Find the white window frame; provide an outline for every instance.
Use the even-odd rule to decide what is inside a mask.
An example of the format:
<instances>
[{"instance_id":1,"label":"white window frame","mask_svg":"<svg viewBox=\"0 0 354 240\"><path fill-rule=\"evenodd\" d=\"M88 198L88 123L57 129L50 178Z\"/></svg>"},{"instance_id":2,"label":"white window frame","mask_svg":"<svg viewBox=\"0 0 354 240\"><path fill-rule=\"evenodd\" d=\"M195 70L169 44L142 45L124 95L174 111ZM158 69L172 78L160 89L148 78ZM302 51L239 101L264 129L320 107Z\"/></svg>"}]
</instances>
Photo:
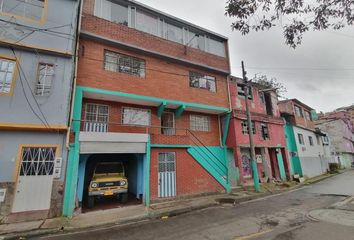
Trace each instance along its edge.
<instances>
[{"instance_id":1,"label":"white window frame","mask_svg":"<svg viewBox=\"0 0 354 240\"><path fill-rule=\"evenodd\" d=\"M39 63L38 65L37 78L37 82L35 90L35 95L38 96L47 96L51 94L53 84L54 76L54 64L46 63ZM45 66L44 75L43 74L43 79L41 79L41 66ZM52 69L52 73L48 72L48 68L51 67ZM42 83L40 82L43 81Z\"/></svg>"},{"instance_id":2,"label":"white window frame","mask_svg":"<svg viewBox=\"0 0 354 240\"><path fill-rule=\"evenodd\" d=\"M85 122L89 122L104 123L108 124L109 122L109 105L100 104L92 103L86 103L85 106ZM96 112L88 112L88 106L91 105L96 106ZM107 112L104 114L99 113L99 107L103 107L107 108ZM88 113L93 115L94 113L95 115L95 120L89 120L87 119L87 115ZM102 117L106 117L107 121L99 121L99 117L101 116Z\"/></svg>"},{"instance_id":3,"label":"white window frame","mask_svg":"<svg viewBox=\"0 0 354 240\"><path fill-rule=\"evenodd\" d=\"M217 84L216 77L203 74L199 72L194 71L190 71L189 74L189 83L190 87L195 88L204 89L210 91L208 92L216 93L217 91ZM205 80L205 87L203 86L201 86L201 80ZM213 82L214 84L214 89L211 88L210 86L211 86L209 82ZM192 83L192 78L196 78L194 79L195 83ZM197 82L198 82L198 87L197 85L193 85ZM209 83L209 88L208 86Z\"/></svg>"},{"instance_id":4,"label":"white window frame","mask_svg":"<svg viewBox=\"0 0 354 240\"><path fill-rule=\"evenodd\" d=\"M190 117L190 128L192 131L209 132L211 131L211 121L210 116L200 115L191 114Z\"/></svg>"},{"instance_id":5,"label":"white window frame","mask_svg":"<svg viewBox=\"0 0 354 240\"><path fill-rule=\"evenodd\" d=\"M17 64L16 60L12 59L8 59L6 58L0 57L0 72L5 74L3 79L0 79L1 86L0 91L0 95L3 94L11 94L14 82L16 69L17 65L15 64ZM6 83L7 76L10 74L11 75L11 79L10 83ZM3 62L6 62L6 69L3 70L2 67ZM13 71L9 71L9 67L11 63L13 65L12 70ZM5 87L6 84L9 84L9 87ZM6 91L4 90L8 88L10 90Z\"/></svg>"},{"instance_id":6,"label":"white window frame","mask_svg":"<svg viewBox=\"0 0 354 240\"><path fill-rule=\"evenodd\" d=\"M130 107L122 107L121 112L121 119L122 125L139 126L150 126L151 124L151 110L149 109L138 108ZM146 112L148 115L148 123L147 125L143 124L134 124L125 122L125 110L128 109L138 111Z\"/></svg>"},{"instance_id":7,"label":"white window frame","mask_svg":"<svg viewBox=\"0 0 354 240\"><path fill-rule=\"evenodd\" d=\"M128 55L115 52L109 50L105 50L104 53L104 68L106 71L110 71L129 75L142 78L145 78L146 68L146 61L143 59ZM107 54L112 55L109 57L114 57L116 61L114 62L108 62L107 59ZM138 68L134 67L134 62L139 62L140 67ZM125 65L127 62L123 60L127 60L128 58L130 62L130 66Z\"/></svg>"}]
</instances>

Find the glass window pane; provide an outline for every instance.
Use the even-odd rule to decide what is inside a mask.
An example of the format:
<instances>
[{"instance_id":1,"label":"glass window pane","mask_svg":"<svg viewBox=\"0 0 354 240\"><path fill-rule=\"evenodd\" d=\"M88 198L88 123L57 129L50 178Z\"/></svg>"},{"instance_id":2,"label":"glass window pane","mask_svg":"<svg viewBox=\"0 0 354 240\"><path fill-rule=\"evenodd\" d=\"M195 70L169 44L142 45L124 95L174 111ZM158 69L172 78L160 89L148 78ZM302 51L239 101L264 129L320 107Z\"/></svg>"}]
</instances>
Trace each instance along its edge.
<instances>
[{"instance_id":1,"label":"glass window pane","mask_svg":"<svg viewBox=\"0 0 354 240\"><path fill-rule=\"evenodd\" d=\"M42 18L44 7L45 1L43 0L2 0L2 11L8 13L29 18L36 20L40 20Z\"/></svg>"},{"instance_id":2,"label":"glass window pane","mask_svg":"<svg viewBox=\"0 0 354 240\"><path fill-rule=\"evenodd\" d=\"M178 43L183 43L183 33L182 28L169 24L167 24L167 39Z\"/></svg>"},{"instance_id":3,"label":"glass window pane","mask_svg":"<svg viewBox=\"0 0 354 240\"><path fill-rule=\"evenodd\" d=\"M124 6L114 3L112 3L111 6L111 21L115 23L124 24L122 25L128 26L128 8Z\"/></svg>"},{"instance_id":4,"label":"glass window pane","mask_svg":"<svg viewBox=\"0 0 354 240\"><path fill-rule=\"evenodd\" d=\"M212 39L209 38L208 40L209 44L209 52L216 55L223 57L227 56L226 55L225 49L225 45L224 42L219 41Z\"/></svg>"},{"instance_id":5,"label":"glass window pane","mask_svg":"<svg viewBox=\"0 0 354 240\"><path fill-rule=\"evenodd\" d=\"M158 18L152 15L139 11L137 11L136 16L137 14L136 21L136 27L137 29L145 32L151 34L158 36Z\"/></svg>"},{"instance_id":6,"label":"glass window pane","mask_svg":"<svg viewBox=\"0 0 354 240\"><path fill-rule=\"evenodd\" d=\"M150 124L150 111L142 109L124 108L123 111L123 124L132 125L138 125L149 126Z\"/></svg>"}]
</instances>

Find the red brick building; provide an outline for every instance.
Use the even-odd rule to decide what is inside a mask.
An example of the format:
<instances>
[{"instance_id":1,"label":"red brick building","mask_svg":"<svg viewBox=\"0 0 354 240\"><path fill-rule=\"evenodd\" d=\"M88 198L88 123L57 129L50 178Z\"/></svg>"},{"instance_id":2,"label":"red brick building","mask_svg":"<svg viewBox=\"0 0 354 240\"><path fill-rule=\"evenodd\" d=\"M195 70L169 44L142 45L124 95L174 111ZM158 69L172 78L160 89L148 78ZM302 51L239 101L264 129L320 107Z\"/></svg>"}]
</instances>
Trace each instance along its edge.
<instances>
[{"instance_id":1,"label":"red brick building","mask_svg":"<svg viewBox=\"0 0 354 240\"><path fill-rule=\"evenodd\" d=\"M271 89L262 90L254 83L249 91L250 93L248 96L252 122L252 129L255 148L256 159L259 176L262 182L272 179L284 180L290 177L290 169L288 159L288 154L286 148L286 142L284 132L284 122L280 115L277 105L278 99L276 92ZM227 143L228 146L233 148L236 164L240 173L240 179L242 183L246 183L253 177L251 166L250 157L249 132L246 114L245 99L245 86L241 78L232 77L230 83L229 82L232 107L232 116L230 122L229 133Z\"/></svg>"},{"instance_id":2,"label":"red brick building","mask_svg":"<svg viewBox=\"0 0 354 240\"><path fill-rule=\"evenodd\" d=\"M230 71L227 38L134 1L84 0L83 7L75 104L73 116L73 141L68 166L73 171L68 173L64 211L67 216L72 214L75 198L81 206L85 204L85 195L89 181L95 161L113 160L123 162L127 169L130 194L147 205L152 201L213 192L229 191L230 185L228 181L226 139L222 131L227 131L229 117L228 78Z\"/></svg>"}]
</instances>

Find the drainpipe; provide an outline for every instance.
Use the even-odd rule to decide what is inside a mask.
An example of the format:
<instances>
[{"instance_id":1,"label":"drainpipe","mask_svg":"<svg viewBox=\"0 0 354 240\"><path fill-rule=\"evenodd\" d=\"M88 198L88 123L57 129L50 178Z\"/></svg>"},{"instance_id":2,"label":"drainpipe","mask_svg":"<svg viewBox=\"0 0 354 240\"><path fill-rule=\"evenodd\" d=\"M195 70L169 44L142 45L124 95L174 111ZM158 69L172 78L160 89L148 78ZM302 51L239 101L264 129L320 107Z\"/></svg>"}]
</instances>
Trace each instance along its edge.
<instances>
[{"instance_id":1,"label":"drainpipe","mask_svg":"<svg viewBox=\"0 0 354 240\"><path fill-rule=\"evenodd\" d=\"M83 1L79 0L79 10L78 14L79 14L77 21L76 40L77 38L75 49L75 64L73 81L72 86L72 91L71 104L69 115L68 126L66 140L66 147L69 151L70 150L70 146L69 145L71 128L72 124L73 114L74 102L76 91L77 74L78 70L78 65L79 45L79 41L81 29L82 16L83 6Z\"/></svg>"}]
</instances>

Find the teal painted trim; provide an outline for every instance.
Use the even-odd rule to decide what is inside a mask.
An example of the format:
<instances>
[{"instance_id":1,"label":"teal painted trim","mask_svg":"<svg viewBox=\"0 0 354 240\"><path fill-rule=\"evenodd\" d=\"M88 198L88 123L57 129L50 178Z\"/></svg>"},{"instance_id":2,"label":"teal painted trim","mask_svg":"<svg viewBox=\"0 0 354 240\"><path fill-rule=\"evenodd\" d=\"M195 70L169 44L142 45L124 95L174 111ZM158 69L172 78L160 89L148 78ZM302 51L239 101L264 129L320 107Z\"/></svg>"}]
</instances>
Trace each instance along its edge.
<instances>
[{"instance_id":1,"label":"teal painted trim","mask_svg":"<svg viewBox=\"0 0 354 240\"><path fill-rule=\"evenodd\" d=\"M196 150L201 147L191 146L193 147L188 148L188 152L206 171L222 186L223 186L226 192L231 192L231 187L227 179L228 178L227 173L226 166L223 169L215 166L220 164L217 164L215 160L214 163L210 158L206 156L199 150ZM206 147L220 158L221 155L225 165L227 162L227 156L225 156L225 151L219 147L214 147L208 146L210 147Z\"/></svg>"},{"instance_id":2,"label":"teal painted trim","mask_svg":"<svg viewBox=\"0 0 354 240\"><path fill-rule=\"evenodd\" d=\"M145 177L145 203L148 208L150 205L150 177L151 153L151 145L150 134L148 137L146 155L146 167L145 172L146 170Z\"/></svg>"},{"instance_id":3,"label":"teal painted trim","mask_svg":"<svg viewBox=\"0 0 354 240\"><path fill-rule=\"evenodd\" d=\"M184 145L168 144L151 144L151 148L189 148L193 146L190 145Z\"/></svg>"},{"instance_id":4,"label":"teal painted trim","mask_svg":"<svg viewBox=\"0 0 354 240\"><path fill-rule=\"evenodd\" d=\"M72 130L75 135L74 143L70 145L69 153L68 155L66 175L65 186L64 198L63 205L63 216L72 217L75 206L76 192L78 175L79 165L79 154L80 156L79 147L79 139L81 120L81 114L83 93L81 89L76 89L74 102L73 117Z\"/></svg>"},{"instance_id":5,"label":"teal painted trim","mask_svg":"<svg viewBox=\"0 0 354 240\"><path fill-rule=\"evenodd\" d=\"M285 169L284 165L283 158L281 151L281 149L277 149L278 153L277 154L277 158L279 169L280 176L283 181L286 181L286 176Z\"/></svg>"},{"instance_id":6,"label":"teal painted trim","mask_svg":"<svg viewBox=\"0 0 354 240\"><path fill-rule=\"evenodd\" d=\"M162 103L161 104L158 108L157 111L157 116L160 118L161 117L163 112L165 109L167 105L167 102L166 101Z\"/></svg>"},{"instance_id":7,"label":"teal painted trim","mask_svg":"<svg viewBox=\"0 0 354 240\"><path fill-rule=\"evenodd\" d=\"M186 105L184 104L182 105L178 108L175 110L175 117L178 118L182 115L186 107Z\"/></svg>"},{"instance_id":8,"label":"teal painted trim","mask_svg":"<svg viewBox=\"0 0 354 240\"><path fill-rule=\"evenodd\" d=\"M201 109L212 110L224 113L228 112L230 110L227 108L225 108L207 105L186 102L164 99L152 97L140 95L121 92L118 92L106 90L87 87L79 86L76 88L84 92L88 92L114 96L123 97L139 100L154 102L160 105L161 104L165 102L169 105L176 105L180 106L185 105L186 107L197 108Z\"/></svg>"},{"instance_id":9,"label":"teal painted trim","mask_svg":"<svg viewBox=\"0 0 354 240\"><path fill-rule=\"evenodd\" d=\"M226 144L228 133L229 129L229 125L231 117L231 112L229 112L226 116L225 121L223 134L222 143L224 147Z\"/></svg>"}]
</instances>

